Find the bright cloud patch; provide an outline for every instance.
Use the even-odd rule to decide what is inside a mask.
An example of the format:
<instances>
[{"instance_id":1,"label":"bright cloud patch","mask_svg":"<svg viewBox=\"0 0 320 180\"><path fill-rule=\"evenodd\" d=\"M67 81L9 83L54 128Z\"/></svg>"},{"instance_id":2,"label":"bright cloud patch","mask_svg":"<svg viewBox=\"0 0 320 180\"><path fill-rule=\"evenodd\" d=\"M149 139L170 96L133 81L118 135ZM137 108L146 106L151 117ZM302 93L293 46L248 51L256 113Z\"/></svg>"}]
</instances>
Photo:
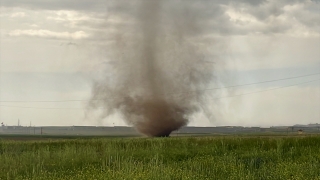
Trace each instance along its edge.
<instances>
[{"instance_id":1,"label":"bright cloud patch","mask_svg":"<svg viewBox=\"0 0 320 180\"><path fill-rule=\"evenodd\" d=\"M10 18L11 17L13 18L20 17L24 17L27 15L23 12L18 12L11 14Z\"/></svg>"},{"instance_id":2,"label":"bright cloud patch","mask_svg":"<svg viewBox=\"0 0 320 180\"><path fill-rule=\"evenodd\" d=\"M56 32L48 30L42 30L44 29L36 30L31 29L27 30L15 30L10 32L9 35L12 36L28 36L45 38L49 38L66 39L83 39L89 37L89 36L90 35L83 31L77 31L72 33L68 32Z\"/></svg>"},{"instance_id":3,"label":"bright cloud patch","mask_svg":"<svg viewBox=\"0 0 320 180\"><path fill-rule=\"evenodd\" d=\"M295 37L320 37L319 30L320 27L319 22L320 18L318 9L320 5L315 2L310 1L306 1L299 3L286 3L279 1L271 0L267 2L256 6L249 4L239 4L235 3L228 5L223 6L225 10L225 14L229 17L229 21L233 24L231 26L234 32L238 32L242 31L246 34L254 33L258 32L264 34L270 34L287 35Z\"/></svg>"}]
</instances>

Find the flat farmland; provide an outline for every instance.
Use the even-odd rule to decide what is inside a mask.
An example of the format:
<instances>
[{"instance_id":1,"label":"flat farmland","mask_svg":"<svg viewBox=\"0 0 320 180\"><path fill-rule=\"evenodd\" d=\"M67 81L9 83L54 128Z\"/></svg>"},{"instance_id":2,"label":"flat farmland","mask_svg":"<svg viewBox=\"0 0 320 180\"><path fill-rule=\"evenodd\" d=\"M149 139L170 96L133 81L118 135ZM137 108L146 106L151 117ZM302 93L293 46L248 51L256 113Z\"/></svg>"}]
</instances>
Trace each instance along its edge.
<instances>
[{"instance_id":1,"label":"flat farmland","mask_svg":"<svg viewBox=\"0 0 320 180\"><path fill-rule=\"evenodd\" d=\"M264 136L242 135L240 136L213 136L156 138L134 137L40 137L31 136L25 139L10 136L0 137L0 179L119 179L193 179L294 179L320 179L320 135L286 136L274 136L270 135Z\"/></svg>"}]
</instances>

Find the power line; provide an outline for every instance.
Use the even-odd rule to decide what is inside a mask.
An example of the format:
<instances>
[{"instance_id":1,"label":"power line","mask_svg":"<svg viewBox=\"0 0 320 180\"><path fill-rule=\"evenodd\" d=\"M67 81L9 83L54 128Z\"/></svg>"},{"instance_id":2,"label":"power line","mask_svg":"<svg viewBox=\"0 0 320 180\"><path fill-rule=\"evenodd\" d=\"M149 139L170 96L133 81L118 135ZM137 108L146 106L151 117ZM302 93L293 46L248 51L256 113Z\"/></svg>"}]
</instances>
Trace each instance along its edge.
<instances>
[{"instance_id":1,"label":"power line","mask_svg":"<svg viewBox=\"0 0 320 180\"><path fill-rule=\"evenodd\" d=\"M286 88L309 83L319 81L320 79L317 79L315 80L304 82L281 87L269 89L257 91L241 94L239 94L231 96L222 97L216 98L212 98L215 99L232 98L232 97L243 96L253 94L259 93L263 92L276 90ZM0 105L0 107L6 107L19 108L36 109L47 109L64 110L76 110L93 109L106 109L104 108L48 108L34 107L16 106Z\"/></svg>"},{"instance_id":2,"label":"power line","mask_svg":"<svg viewBox=\"0 0 320 180\"><path fill-rule=\"evenodd\" d=\"M281 89L291 87L298 85L305 84L313 82L319 81L320 79L316 79L318 80L314 80L301 83L297 84L290 85L286 86L278 87L279 88L274 88L263 90L251 92L242 94L239 94L231 96L221 97L217 98L213 98L213 99L217 99L230 98L234 97L247 95L259 93L269 91Z\"/></svg>"},{"instance_id":3,"label":"power line","mask_svg":"<svg viewBox=\"0 0 320 180\"><path fill-rule=\"evenodd\" d=\"M213 90L224 89L237 87L253 85L257 84L261 84L265 83L274 82L285 80L294 79L298 78L311 76L318 75L320 74L320 73L313 73L315 74L311 74L300 76L298 76L286 78L271 80L264 81L251 83L236 85L227 86L218 88L211 88L200 90L191 91L179 93L181 94L193 92L209 91Z\"/></svg>"},{"instance_id":4,"label":"power line","mask_svg":"<svg viewBox=\"0 0 320 180\"><path fill-rule=\"evenodd\" d=\"M236 87L246 86L258 84L281 81L286 80L299 78L303 77L307 77L317 75L319 75L320 73L314 73L312 74L305 75L299 76L291 77L279 79L270 80L258 82L244 84L234 85L222 87L215 88L211 88L200 90L188 91L184 92L180 92L164 93L169 95L172 94L185 94L195 92L209 91L221 89L235 88ZM29 102L38 103L57 102L80 102L91 101L89 100L44 100L42 101L36 100L34 101L0 101L1 104L1 102L4 103L8 102L17 103ZM116 99L114 98L105 98L103 99L91 99L94 101L100 101L110 99Z\"/></svg>"}]
</instances>

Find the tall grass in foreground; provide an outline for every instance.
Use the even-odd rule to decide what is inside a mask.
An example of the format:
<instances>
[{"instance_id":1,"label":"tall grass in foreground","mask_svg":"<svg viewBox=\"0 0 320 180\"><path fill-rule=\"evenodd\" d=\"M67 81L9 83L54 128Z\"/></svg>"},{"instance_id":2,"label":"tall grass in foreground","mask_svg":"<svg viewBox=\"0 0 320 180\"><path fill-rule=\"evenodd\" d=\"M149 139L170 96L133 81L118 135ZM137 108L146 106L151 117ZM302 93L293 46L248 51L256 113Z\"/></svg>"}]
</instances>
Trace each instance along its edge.
<instances>
[{"instance_id":1,"label":"tall grass in foreground","mask_svg":"<svg viewBox=\"0 0 320 180\"><path fill-rule=\"evenodd\" d=\"M24 142L0 141L0 179L82 179L86 180L93 179L144 179L148 180L155 179L233 179L313 179L320 179L320 135L311 137L274 138L242 137L218 137L158 138L98 139L46 141L38 142Z\"/></svg>"}]
</instances>

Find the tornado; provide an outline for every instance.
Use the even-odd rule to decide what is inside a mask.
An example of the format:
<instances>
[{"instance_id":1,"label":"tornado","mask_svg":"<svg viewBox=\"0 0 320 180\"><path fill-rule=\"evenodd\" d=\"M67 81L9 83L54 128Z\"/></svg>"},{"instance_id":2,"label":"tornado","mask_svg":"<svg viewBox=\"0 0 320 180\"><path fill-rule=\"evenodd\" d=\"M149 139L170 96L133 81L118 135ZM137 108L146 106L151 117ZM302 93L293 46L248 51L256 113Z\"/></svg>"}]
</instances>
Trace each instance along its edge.
<instances>
[{"instance_id":1,"label":"tornado","mask_svg":"<svg viewBox=\"0 0 320 180\"><path fill-rule=\"evenodd\" d=\"M203 30L205 22L201 21L201 6L196 1L136 0L130 4L120 1L113 1L114 11L110 10L108 18L111 23L106 27L108 40L105 47L106 56L104 62L103 76L93 81L92 94L89 106L94 109L99 109L102 119L117 113L128 125L132 126L139 132L147 136L156 137L167 137L174 131L188 124L192 115L206 109L206 96L204 90L213 79L214 65L213 60L205 56L208 50L209 42L204 35Z\"/></svg>"}]
</instances>

